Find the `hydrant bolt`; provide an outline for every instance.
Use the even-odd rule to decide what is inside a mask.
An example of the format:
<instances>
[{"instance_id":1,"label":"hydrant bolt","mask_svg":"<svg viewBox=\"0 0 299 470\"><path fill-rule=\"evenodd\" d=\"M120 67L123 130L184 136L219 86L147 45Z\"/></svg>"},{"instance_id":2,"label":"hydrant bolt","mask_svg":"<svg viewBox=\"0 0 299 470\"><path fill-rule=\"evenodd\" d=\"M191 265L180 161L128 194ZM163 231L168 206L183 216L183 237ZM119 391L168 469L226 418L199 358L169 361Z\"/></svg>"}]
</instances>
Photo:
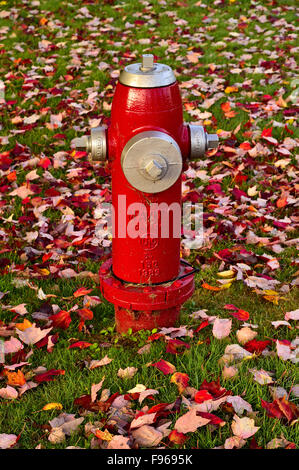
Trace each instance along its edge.
<instances>
[{"instance_id":1,"label":"hydrant bolt","mask_svg":"<svg viewBox=\"0 0 299 470\"><path fill-rule=\"evenodd\" d=\"M144 72L146 72L152 70L154 66L154 56L151 54L143 54L142 57L142 63L140 69L141 70Z\"/></svg>"}]
</instances>

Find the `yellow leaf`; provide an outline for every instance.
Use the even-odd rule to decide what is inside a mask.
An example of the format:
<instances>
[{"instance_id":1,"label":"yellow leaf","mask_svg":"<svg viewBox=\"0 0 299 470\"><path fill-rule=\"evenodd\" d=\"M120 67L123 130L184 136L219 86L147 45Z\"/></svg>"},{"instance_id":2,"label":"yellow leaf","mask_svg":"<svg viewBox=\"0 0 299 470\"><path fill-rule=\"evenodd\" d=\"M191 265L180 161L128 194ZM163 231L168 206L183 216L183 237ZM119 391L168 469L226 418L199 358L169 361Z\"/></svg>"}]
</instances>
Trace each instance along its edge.
<instances>
[{"instance_id":1,"label":"yellow leaf","mask_svg":"<svg viewBox=\"0 0 299 470\"><path fill-rule=\"evenodd\" d=\"M229 283L223 284L220 288L220 290L228 289L230 286L231 288L232 282L227 282Z\"/></svg>"},{"instance_id":2,"label":"yellow leaf","mask_svg":"<svg viewBox=\"0 0 299 470\"><path fill-rule=\"evenodd\" d=\"M40 273L46 276L48 276L50 273L50 271L44 268L42 268L41 270L40 268Z\"/></svg>"},{"instance_id":3,"label":"yellow leaf","mask_svg":"<svg viewBox=\"0 0 299 470\"><path fill-rule=\"evenodd\" d=\"M227 88L226 86L225 93L228 94L235 92L238 92L238 88L235 86L228 86Z\"/></svg>"},{"instance_id":4,"label":"yellow leaf","mask_svg":"<svg viewBox=\"0 0 299 470\"><path fill-rule=\"evenodd\" d=\"M235 274L236 273L232 270L228 270L226 271L218 272L217 275L218 277L226 279L233 277Z\"/></svg>"},{"instance_id":5,"label":"yellow leaf","mask_svg":"<svg viewBox=\"0 0 299 470\"><path fill-rule=\"evenodd\" d=\"M45 411L54 409L61 410L63 409L63 405L61 403L57 403L53 402L51 403L49 403L45 405L42 409L42 410L46 410Z\"/></svg>"}]
</instances>

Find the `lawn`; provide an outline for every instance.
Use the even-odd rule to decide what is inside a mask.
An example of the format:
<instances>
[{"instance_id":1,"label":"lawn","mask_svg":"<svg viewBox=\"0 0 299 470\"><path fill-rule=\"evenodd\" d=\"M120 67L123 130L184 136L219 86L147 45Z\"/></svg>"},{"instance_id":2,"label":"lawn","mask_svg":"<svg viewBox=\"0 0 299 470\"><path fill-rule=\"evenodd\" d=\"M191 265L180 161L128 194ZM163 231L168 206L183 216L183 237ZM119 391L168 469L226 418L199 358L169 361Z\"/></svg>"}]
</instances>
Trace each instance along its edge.
<instances>
[{"instance_id":1,"label":"lawn","mask_svg":"<svg viewBox=\"0 0 299 470\"><path fill-rule=\"evenodd\" d=\"M298 343L296 325L298 318L298 172L298 134L296 118L299 80L296 65L298 50L295 1L218 0L214 1L120 1L8 0L0 2L0 222L0 347L8 348L0 375L0 448L120 447L212 448L219 447L298 447ZM118 336L114 329L113 306L104 300L99 290L98 266L110 255L111 240L95 233L102 204L111 200L109 165L90 165L85 155L72 149L71 141L93 127L109 123L111 103L119 72L128 63L138 61L142 53L153 53L158 61L172 66L181 87L185 122L199 122L209 132L218 134L221 146L200 161L190 163L184 174L183 200L203 203L204 210L205 245L199 250L182 249L182 256L198 267L195 294L183 307L177 331L145 331ZM190 415L189 424L199 420L193 431L175 423L197 405L199 416ZM221 338L215 336L215 322L222 318L232 328ZM243 347L241 357L222 358L230 345ZM174 366L169 372L154 365L162 359ZM105 378L96 398L90 396L92 386ZM65 430L62 412L73 424L73 432ZM92 367L90 363L107 357L113 361ZM140 416L147 428L129 424ZM243 327L250 341L240 341L239 330ZM126 375L120 378L119 370L129 368ZM207 393L202 404L197 392ZM34 337L28 340L28 327ZM146 396L141 404L140 391ZM154 423L147 419L155 414ZM134 390L139 383L145 387Z\"/></svg>"}]
</instances>

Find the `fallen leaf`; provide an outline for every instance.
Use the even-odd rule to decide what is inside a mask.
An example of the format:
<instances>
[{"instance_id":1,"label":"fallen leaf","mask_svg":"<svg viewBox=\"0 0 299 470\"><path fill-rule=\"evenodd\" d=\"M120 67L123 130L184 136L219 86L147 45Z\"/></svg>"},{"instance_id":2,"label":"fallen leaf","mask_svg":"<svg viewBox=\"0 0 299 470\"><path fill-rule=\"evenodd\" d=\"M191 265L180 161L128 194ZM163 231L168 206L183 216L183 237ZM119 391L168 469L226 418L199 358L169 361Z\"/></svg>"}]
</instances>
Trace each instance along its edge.
<instances>
[{"instance_id":1,"label":"fallen leaf","mask_svg":"<svg viewBox=\"0 0 299 470\"><path fill-rule=\"evenodd\" d=\"M120 368L117 373L117 376L123 379L127 379L131 378L137 373L138 369L139 368L132 367L128 367L125 369Z\"/></svg>"},{"instance_id":2,"label":"fallen leaf","mask_svg":"<svg viewBox=\"0 0 299 470\"><path fill-rule=\"evenodd\" d=\"M217 339L221 339L226 337L230 334L232 325L232 321L233 320L229 319L216 318L216 319L213 325L213 334Z\"/></svg>"},{"instance_id":3,"label":"fallen leaf","mask_svg":"<svg viewBox=\"0 0 299 470\"><path fill-rule=\"evenodd\" d=\"M195 432L198 428L203 426L209 423L211 421L208 419L206 419L200 416L197 416L197 411L196 409L192 409L186 413L182 416L176 421L174 429L180 433L187 434L185 433L191 432Z\"/></svg>"},{"instance_id":4,"label":"fallen leaf","mask_svg":"<svg viewBox=\"0 0 299 470\"><path fill-rule=\"evenodd\" d=\"M154 367L155 367L161 371L164 375L173 374L176 370L175 366L168 362L162 359L162 360L159 361L155 363L149 364Z\"/></svg>"},{"instance_id":5,"label":"fallen leaf","mask_svg":"<svg viewBox=\"0 0 299 470\"><path fill-rule=\"evenodd\" d=\"M254 435L260 428L255 426L254 420L246 417L240 418L236 415L235 415L233 419L233 422L231 426L233 431L234 435L242 439L246 439Z\"/></svg>"},{"instance_id":6,"label":"fallen leaf","mask_svg":"<svg viewBox=\"0 0 299 470\"><path fill-rule=\"evenodd\" d=\"M60 410L62 410L63 407L61 403L57 403L53 402L51 403L49 403L43 406L42 410L46 411L55 409Z\"/></svg>"}]
</instances>

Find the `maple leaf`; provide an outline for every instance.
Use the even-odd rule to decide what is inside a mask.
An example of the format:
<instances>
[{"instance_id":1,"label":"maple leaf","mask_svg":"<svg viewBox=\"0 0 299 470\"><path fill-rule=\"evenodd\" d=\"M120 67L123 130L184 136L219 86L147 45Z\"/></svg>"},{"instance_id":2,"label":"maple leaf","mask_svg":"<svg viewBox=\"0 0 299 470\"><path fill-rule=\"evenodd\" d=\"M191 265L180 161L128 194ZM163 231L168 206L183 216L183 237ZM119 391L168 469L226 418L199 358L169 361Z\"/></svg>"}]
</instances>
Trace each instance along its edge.
<instances>
[{"instance_id":1,"label":"maple leaf","mask_svg":"<svg viewBox=\"0 0 299 470\"><path fill-rule=\"evenodd\" d=\"M43 406L42 410L45 411L56 409L58 410L62 410L63 407L61 403L59 403L51 402L53 403L49 403Z\"/></svg>"},{"instance_id":2,"label":"maple leaf","mask_svg":"<svg viewBox=\"0 0 299 470\"><path fill-rule=\"evenodd\" d=\"M175 372L172 376L170 380L170 382L176 384L178 388L179 394L182 394L187 386L188 386L189 378L189 377L187 374L178 372Z\"/></svg>"},{"instance_id":3,"label":"maple leaf","mask_svg":"<svg viewBox=\"0 0 299 470\"><path fill-rule=\"evenodd\" d=\"M92 370L98 367L101 367L107 365L112 362L113 359L109 358L106 354L105 357L103 359L99 360L92 360L88 366L90 370Z\"/></svg>"},{"instance_id":4,"label":"maple leaf","mask_svg":"<svg viewBox=\"0 0 299 470\"><path fill-rule=\"evenodd\" d=\"M190 432L194 432L200 427L204 426L210 422L210 419L207 419L197 415L197 411L194 407L194 409L192 409L182 416L176 421L174 429L180 433L186 434L186 433Z\"/></svg>"},{"instance_id":5,"label":"maple leaf","mask_svg":"<svg viewBox=\"0 0 299 470\"><path fill-rule=\"evenodd\" d=\"M20 341L17 338L11 337L11 339L7 341L4 342L4 353L6 354L10 354L15 353L23 349L24 347Z\"/></svg>"},{"instance_id":6,"label":"maple leaf","mask_svg":"<svg viewBox=\"0 0 299 470\"><path fill-rule=\"evenodd\" d=\"M137 373L138 369L139 368L132 367L128 367L125 369L120 368L118 371L117 376L123 379L127 379L131 378Z\"/></svg>"},{"instance_id":7,"label":"maple leaf","mask_svg":"<svg viewBox=\"0 0 299 470\"><path fill-rule=\"evenodd\" d=\"M82 287L78 289L73 293L73 296L76 298L82 296L84 296L90 293L94 289L87 289L84 287Z\"/></svg>"},{"instance_id":8,"label":"maple leaf","mask_svg":"<svg viewBox=\"0 0 299 470\"><path fill-rule=\"evenodd\" d=\"M195 402L200 404L208 400L213 399L213 396L206 390L200 390L196 392L194 398Z\"/></svg>"},{"instance_id":9,"label":"maple leaf","mask_svg":"<svg viewBox=\"0 0 299 470\"><path fill-rule=\"evenodd\" d=\"M129 442L129 438L124 436L118 435L114 435L108 444L107 449L130 449Z\"/></svg>"},{"instance_id":10,"label":"maple leaf","mask_svg":"<svg viewBox=\"0 0 299 470\"><path fill-rule=\"evenodd\" d=\"M0 397L4 399L15 399L18 397L18 393L16 389L13 387L9 385L8 385L4 388L0 388Z\"/></svg>"},{"instance_id":11,"label":"maple leaf","mask_svg":"<svg viewBox=\"0 0 299 470\"><path fill-rule=\"evenodd\" d=\"M153 447L158 445L162 439L164 434L153 427L148 425L144 425L140 427L139 428L132 431L132 436L139 446L146 447Z\"/></svg>"},{"instance_id":12,"label":"maple leaf","mask_svg":"<svg viewBox=\"0 0 299 470\"><path fill-rule=\"evenodd\" d=\"M237 339L239 343L243 345L250 342L252 340L256 337L258 333L255 331L254 331L248 327L244 327L242 328L236 332Z\"/></svg>"},{"instance_id":13,"label":"maple leaf","mask_svg":"<svg viewBox=\"0 0 299 470\"><path fill-rule=\"evenodd\" d=\"M132 430L145 425L150 425L154 423L156 418L156 413L152 413L148 414L142 414L136 418L135 417L131 423L131 430Z\"/></svg>"},{"instance_id":14,"label":"maple leaf","mask_svg":"<svg viewBox=\"0 0 299 470\"><path fill-rule=\"evenodd\" d=\"M217 339L221 339L226 337L230 334L232 325L232 320L228 319L216 318L216 319L213 325L213 334Z\"/></svg>"},{"instance_id":15,"label":"maple leaf","mask_svg":"<svg viewBox=\"0 0 299 470\"><path fill-rule=\"evenodd\" d=\"M168 436L169 441L176 445L181 445L181 446L185 443L188 438L186 435L180 432L179 432L175 429L171 431L171 432Z\"/></svg>"},{"instance_id":16,"label":"maple leaf","mask_svg":"<svg viewBox=\"0 0 299 470\"><path fill-rule=\"evenodd\" d=\"M236 415L235 415L233 419L233 422L231 426L233 431L234 435L242 439L246 439L254 435L260 428L255 426L254 424L254 420L246 417L240 418Z\"/></svg>"},{"instance_id":17,"label":"maple leaf","mask_svg":"<svg viewBox=\"0 0 299 470\"><path fill-rule=\"evenodd\" d=\"M26 382L25 376L21 370L19 370L16 372L10 372L6 370L4 370L4 374L6 375L7 379L7 384L13 386L23 386Z\"/></svg>"},{"instance_id":18,"label":"maple leaf","mask_svg":"<svg viewBox=\"0 0 299 470\"><path fill-rule=\"evenodd\" d=\"M92 344L93 343L89 343L85 341L77 341L73 343L67 348L70 349L77 348L81 349L85 349L90 347Z\"/></svg>"},{"instance_id":19,"label":"maple leaf","mask_svg":"<svg viewBox=\"0 0 299 470\"><path fill-rule=\"evenodd\" d=\"M48 335L48 333L52 330L52 326L51 328L41 330L40 328L35 326L35 324L31 325L33 326L27 328L23 331L16 329L16 333L17 333L19 337L25 344L30 345L36 344L38 342L43 338Z\"/></svg>"},{"instance_id":20,"label":"maple leaf","mask_svg":"<svg viewBox=\"0 0 299 470\"><path fill-rule=\"evenodd\" d=\"M155 367L161 371L164 375L173 374L176 370L175 366L170 363L169 362L162 359L162 360L159 361L155 363L149 364L153 367Z\"/></svg>"},{"instance_id":21,"label":"maple leaf","mask_svg":"<svg viewBox=\"0 0 299 470\"><path fill-rule=\"evenodd\" d=\"M282 419L290 423L295 420L299 417L299 410L297 406L293 403L289 401L284 397L275 399L272 403L265 401L261 399L261 403L262 407L266 410L268 416L272 418Z\"/></svg>"},{"instance_id":22,"label":"maple leaf","mask_svg":"<svg viewBox=\"0 0 299 470\"><path fill-rule=\"evenodd\" d=\"M17 436L13 434L8 434L2 433L4 434L0 434L0 449L7 449L13 447L17 442L20 436Z\"/></svg>"},{"instance_id":23,"label":"maple leaf","mask_svg":"<svg viewBox=\"0 0 299 470\"><path fill-rule=\"evenodd\" d=\"M54 327L58 327L65 330L66 329L68 328L72 320L69 312L62 310L56 314L52 315L48 318L51 320Z\"/></svg>"},{"instance_id":24,"label":"maple leaf","mask_svg":"<svg viewBox=\"0 0 299 470\"><path fill-rule=\"evenodd\" d=\"M38 383L47 382L53 381L55 376L62 375L66 374L65 373L65 371L60 369L56 370L54 368L43 373L38 374L34 376L34 381Z\"/></svg>"},{"instance_id":25,"label":"maple leaf","mask_svg":"<svg viewBox=\"0 0 299 470\"><path fill-rule=\"evenodd\" d=\"M178 339L170 339L167 344L167 346L166 353L175 354L180 354L184 352L184 349L190 349L190 345Z\"/></svg>"},{"instance_id":26,"label":"maple leaf","mask_svg":"<svg viewBox=\"0 0 299 470\"><path fill-rule=\"evenodd\" d=\"M220 378L219 378L215 381L207 382L205 379L200 387L200 390L205 390L209 392L213 397L214 398L218 398L223 397L227 395L231 395L232 393L233 392L227 390L223 387L221 387L220 382Z\"/></svg>"},{"instance_id":27,"label":"maple leaf","mask_svg":"<svg viewBox=\"0 0 299 470\"><path fill-rule=\"evenodd\" d=\"M198 327L194 330L194 334L198 333L200 331L206 327L210 324L209 320L203 320Z\"/></svg>"},{"instance_id":28,"label":"maple leaf","mask_svg":"<svg viewBox=\"0 0 299 470\"><path fill-rule=\"evenodd\" d=\"M105 376L103 376L102 380L97 384L92 384L90 398L91 396L91 402L95 402L97 395L98 391L101 389L105 379Z\"/></svg>"},{"instance_id":29,"label":"maple leaf","mask_svg":"<svg viewBox=\"0 0 299 470\"><path fill-rule=\"evenodd\" d=\"M260 354L267 346L271 344L271 341L268 340L262 341L257 340L253 339L245 344L244 347L246 350L252 353L256 353Z\"/></svg>"}]
</instances>

